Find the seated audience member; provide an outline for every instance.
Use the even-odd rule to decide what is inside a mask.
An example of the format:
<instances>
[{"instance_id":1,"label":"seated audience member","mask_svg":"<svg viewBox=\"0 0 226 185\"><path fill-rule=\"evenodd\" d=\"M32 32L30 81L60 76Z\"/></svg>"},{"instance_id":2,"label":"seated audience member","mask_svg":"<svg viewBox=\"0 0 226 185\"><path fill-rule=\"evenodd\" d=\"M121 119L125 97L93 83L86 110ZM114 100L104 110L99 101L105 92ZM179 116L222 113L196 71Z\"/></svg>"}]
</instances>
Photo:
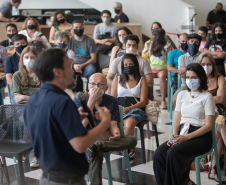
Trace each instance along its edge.
<instances>
[{"instance_id":1,"label":"seated audience member","mask_svg":"<svg viewBox=\"0 0 226 185\"><path fill-rule=\"evenodd\" d=\"M35 57L36 57L38 53L34 46L29 46L25 48L21 54L20 59L18 66L19 66L19 71L15 72L13 75L12 82L11 93L15 95L14 99L17 104L22 103L26 103L30 96L39 90L41 86L41 84L39 80L35 74L34 71L33 66L34 68Z\"/></svg>"},{"instance_id":2,"label":"seated audience member","mask_svg":"<svg viewBox=\"0 0 226 185\"><path fill-rule=\"evenodd\" d=\"M208 28L204 26L200 26L202 27L199 27L198 34L199 35L203 38L202 39L199 49L200 52L203 52L204 49L207 41L207 38L206 40L208 33Z\"/></svg>"},{"instance_id":3,"label":"seated audience member","mask_svg":"<svg viewBox=\"0 0 226 185\"><path fill-rule=\"evenodd\" d=\"M192 63L187 66L185 75L186 81L186 88L178 94L176 106L175 110L176 114L175 119L173 125L173 133L171 138L167 141L158 147L155 151L153 165L156 181L158 185L169 184L175 185L177 184L190 185L194 184L189 177L190 170L190 166L196 157L207 152L211 150L212 144L212 134L211 132L213 127L215 111L215 104L213 96L208 92L207 79L206 74L204 70L201 65L196 63ZM187 129L187 133L182 133L181 131ZM175 138L174 142L170 141ZM184 128L183 130L180 128Z\"/></svg>"},{"instance_id":4,"label":"seated audience member","mask_svg":"<svg viewBox=\"0 0 226 185\"><path fill-rule=\"evenodd\" d=\"M154 39L149 39L151 40L146 41L144 47L144 48L142 52L142 57L143 57L149 60L150 57L149 56L150 45L152 44L153 40ZM153 22L153 23L151 27L151 32L153 35L153 30L162 28L162 25L158 22ZM166 39L168 44L170 44L170 41ZM171 47L170 51L172 48L172 46L169 47Z\"/></svg>"},{"instance_id":5,"label":"seated audience member","mask_svg":"<svg viewBox=\"0 0 226 185\"><path fill-rule=\"evenodd\" d=\"M115 42L116 46L113 47L109 66L110 67L112 62L115 58L123 56L125 53L126 55L126 47L124 41L126 36L132 34L132 33L129 29L125 27L122 27L118 29L115 34Z\"/></svg>"},{"instance_id":6,"label":"seated audience member","mask_svg":"<svg viewBox=\"0 0 226 185\"><path fill-rule=\"evenodd\" d=\"M149 56L151 64L150 64L153 74L152 72L153 78L154 78L158 77L160 81L160 85L161 97L162 98L161 103L161 107L162 109L166 109L167 107L166 100L165 102L167 88L167 84L166 80L167 76L167 55L171 48L170 47L170 43L167 43L167 41L165 38L165 30L160 28L158 29L154 29L153 32L153 41L150 45Z\"/></svg>"},{"instance_id":7,"label":"seated audience member","mask_svg":"<svg viewBox=\"0 0 226 185\"><path fill-rule=\"evenodd\" d=\"M19 65L20 56L24 48L26 48L28 44L27 39L27 37L21 34L17 34L12 38L13 44L16 50L16 52L11 56L6 59L5 66L5 70L7 85L8 83L11 87L12 85L12 77L15 72L18 71L18 63Z\"/></svg>"},{"instance_id":8,"label":"seated audience member","mask_svg":"<svg viewBox=\"0 0 226 185\"><path fill-rule=\"evenodd\" d=\"M206 25L207 27L211 28L215 25L213 24L220 23L226 24L226 13L224 9L223 11L223 4L219 2L218 4L217 2L217 4L214 10L213 10L208 13Z\"/></svg>"},{"instance_id":9,"label":"seated audience member","mask_svg":"<svg viewBox=\"0 0 226 185\"><path fill-rule=\"evenodd\" d=\"M118 102L119 105L123 106L123 114L124 112L123 119L125 136L126 135L134 136L134 129L137 124L142 121L147 120L148 117L144 111L144 106L145 108L148 92L148 86L146 80L142 77L141 77L139 69L139 63L136 56L132 54L125 54L122 59L121 66L121 75L115 78L112 84L111 93L113 97L117 98ZM134 148L129 148L129 154L131 162L132 163L135 161L133 157L135 155L135 151ZM132 95L127 87L127 84L131 90L133 94L134 95Z\"/></svg>"},{"instance_id":10,"label":"seated audience member","mask_svg":"<svg viewBox=\"0 0 226 185\"><path fill-rule=\"evenodd\" d=\"M148 60L138 55L137 56L138 51L139 37L135 35L129 35L125 37L126 53L130 53L131 54L136 55L138 61L139 67L139 69L141 77L145 78L147 82L147 84L152 85L153 85L152 70L151 72L150 64ZM108 90L108 94L112 93L111 92L111 87L113 79L116 76L120 76L122 72L121 69L121 64L123 56L120 57L116 58L115 58L112 63L109 69L107 76Z\"/></svg>"},{"instance_id":11,"label":"seated audience member","mask_svg":"<svg viewBox=\"0 0 226 185\"><path fill-rule=\"evenodd\" d=\"M71 24L67 22L67 18L64 12L60 10L59 10L54 14L54 18L52 26L50 30L49 42L56 45L57 44L54 40L54 37L55 33L59 31L66 32L71 36Z\"/></svg>"},{"instance_id":12,"label":"seated audience member","mask_svg":"<svg viewBox=\"0 0 226 185\"><path fill-rule=\"evenodd\" d=\"M187 51L188 47L187 42L187 38L188 34L186 33L182 33L179 38L178 41L178 48L180 49L174 49L176 50L169 51L167 58L167 69L170 73L171 71L171 76L173 80L173 83L176 84L176 85L172 87L175 87L177 90L177 81L178 67L178 60L180 56L185 54Z\"/></svg>"},{"instance_id":13,"label":"seated audience member","mask_svg":"<svg viewBox=\"0 0 226 185\"><path fill-rule=\"evenodd\" d=\"M116 2L114 6L114 10L116 14L115 19L114 17L114 22L119 23L127 23L129 22L129 18L127 16L122 10L122 4L120 2Z\"/></svg>"},{"instance_id":14,"label":"seated audience member","mask_svg":"<svg viewBox=\"0 0 226 185\"><path fill-rule=\"evenodd\" d=\"M26 19L22 27L22 30L18 33L21 34L22 34L26 36L29 44L33 44L34 40L36 42L40 42L43 44L39 45L39 44L34 45L37 49L39 53L40 52L44 49L46 48L50 48L51 46L48 41L46 37L40 32L40 27L38 21L34 18L29 17L29 18Z\"/></svg>"},{"instance_id":15,"label":"seated audience member","mask_svg":"<svg viewBox=\"0 0 226 185\"><path fill-rule=\"evenodd\" d=\"M97 104L101 107L106 107L110 111L111 115L111 119L110 128L104 132L90 148L86 150L86 154L89 164L89 178L91 185L98 184L98 185L102 184L102 168L101 168L103 161L103 151L121 151L135 147L137 142L135 137L127 136L121 136L120 131L116 123L120 121L120 116L118 104L116 99L110 95L104 94L107 89L107 82L106 78L103 74L99 73L95 73L90 77L89 82L89 93L87 93L87 104L91 111L92 109L94 114L96 111L94 105ZM85 129L88 125L88 118L82 122ZM69 89L71 98L74 99L74 95ZM94 117L97 126L100 122ZM80 103L76 102L77 107L80 107ZM69 94L67 89L66 93L67 92Z\"/></svg>"},{"instance_id":16,"label":"seated audience member","mask_svg":"<svg viewBox=\"0 0 226 185\"><path fill-rule=\"evenodd\" d=\"M99 53L100 52L104 54L108 54L111 50L114 45L115 41L115 40L114 36L117 30L117 25L111 23L111 12L107 10L105 10L101 12L101 18L103 22L95 26L93 37L95 41L95 42L98 46Z\"/></svg>"},{"instance_id":17,"label":"seated audience member","mask_svg":"<svg viewBox=\"0 0 226 185\"><path fill-rule=\"evenodd\" d=\"M13 17L12 16L12 8L14 5L17 9L21 3L21 0L5 0L2 4L0 8L0 22L16 22L17 20Z\"/></svg>"},{"instance_id":18,"label":"seated audience member","mask_svg":"<svg viewBox=\"0 0 226 185\"><path fill-rule=\"evenodd\" d=\"M224 61L226 57L226 32L225 25L222 23L216 23L212 28L212 34L206 43L204 50L204 52L208 52L214 57L216 64L217 69L220 74L224 76L225 76L226 64L224 64Z\"/></svg>"},{"instance_id":19,"label":"seated audience member","mask_svg":"<svg viewBox=\"0 0 226 185\"><path fill-rule=\"evenodd\" d=\"M177 90L174 94L173 98L172 99L173 107L175 107L176 103L177 96L179 92L183 90L185 87L185 75L186 67L187 65L192 63L196 63L198 58L201 53L199 52L199 48L202 38L202 37L195 33L188 35L188 42L187 40L188 46L187 53L183 55L180 56L178 60L178 73L180 74L182 83L181 86L181 88Z\"/></svg>"},{"instance_id":20,"label":"seated audience member","mask_svg":"<svg viewBox=\"0 0 226 185\"><path fill-rule=\"evenodd\" d=\"M93 39L88 36L84 34L84 27L83 22L79 20L75 20L72 24L72 28L74 32L74 34L71 38L71 40L68 44L67 48L72 50L75 53L74 68L76 72L81 73L81 76L87 78L87 83L89 83L89 80L90 76L96 72L96 69L94 64L96 63L96 55L97 51L95 43Z\"/></svg>"},{"instance_id":21,"label":"seated audience member","mask_svg":"<svg viewBox=\"0 0 226 185\"><path fill-rule=\"evenodd\" d=\"M72 50L65 48L67 47L69 42L70 42L70 35L68 33L59 31L59 32L56 33L54 37L55 42L57 46L57 48L60 48L66 51L68 58L70 58L73 63L75 60L75 54Z\"/></svg>"},{"instance_id":22,"label":"seated audience member","mask_svg":"<svg viewBox=\"0 0 226 185\"><path fill-rule=\"evenodd\" d=\"M206 73L208 81L207 85L208 87L208 91L213 97L215 101L215 109L217 115L218 113L218 118L216 119L215 132L217 143L219 159L221 155L223 147L223 143L225 146L226 142L226 125L222 123L225 121L225 101L224 103L225 95L225 81L224 76L220 75L217 70L215 61L214 60L213 56L209 53L204 52L198 57L197 62L198 63L202 66ZM216 161L214 156L211 157L212 163L209 175L208 174L209 179L213 179L217 181L218 183L218 180L216 168ZM221 122L218 121L220 118ZM223 178L222 181L224 180L225 181Z\"/></svg>"},{"instance_id":23,"label":"seated audience member","mask_svg":"<svg viewBox=\"0 0 226 185\"><path fill-rule=\"evenodd\" d=\"M8 56L10 56L14 54L15 53L15 49L12 42L12 37L18 33L17 26L15 24L11 23L10 23L6 25L6 32L8 38L10 38L1 42L0 41L0 45L6 47L8 54Z\"/></svg>"}]
</instances>

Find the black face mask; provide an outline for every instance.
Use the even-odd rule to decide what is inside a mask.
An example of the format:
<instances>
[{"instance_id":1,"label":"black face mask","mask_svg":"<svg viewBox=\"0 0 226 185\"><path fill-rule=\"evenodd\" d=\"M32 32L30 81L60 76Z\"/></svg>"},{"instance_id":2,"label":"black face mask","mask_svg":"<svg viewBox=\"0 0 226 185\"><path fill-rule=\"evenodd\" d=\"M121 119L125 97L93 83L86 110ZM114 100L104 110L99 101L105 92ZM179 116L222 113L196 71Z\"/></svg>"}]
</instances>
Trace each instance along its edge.
<instances>
[{"instance_id":1,"label":"black face mask","mask_svg":"<svg viewBox=\"0 0 226 185\"><path fill-rule=\"evenodd\" d=\"M118 14L120 13L120 9L115 9L115 13Z\"/></svg>"},{"instance_id":2,"label":"black face mask","mask_svg":"<svg viewBox=\"0 0 226 185\"><path fill-rule=\"evenodd\" d=\"M57 43L57 47L63 49L65 49L67 46L67 44L61 43Z\"/></svg>"},{"instance_id":3,"label":"black face mask","mask_svg":"<svg viewBox=\"0 0 226 185\"><path fill-rule=\"evenodd\" d=\"M214 35L216 36L215 37L218 39L223 39L223 34L218 33Z\"/></svg>"},{"instance_id":4,"label":"black face mask","mask_svg":"<svg viewBox=\"0 0 226 185\"><path fill-rule=\"evenodd\" d=\"M35 29L35 25L28 25L27 28L31 30Z\"/></svg>"},{"instance_id":5,"label":"black face mask","mask_svg":"<svg viewBox=\"0 0 226 185\"><path fill-rule=\"evenodd\" d=\"M131 75L135 73L135 66L127 66L129 67L124 67L124 72L129 75Z\"/></svg>"},{"instance_id":6,"label":"black face mask","mask_svg":"<svg viewBox=\"0 0 226 185\"><path fill-rule=\"evenodd\" d=\"M199 49L199 45L196 45L194 42L193 44L189 44L188 47L187 52L192 56L196 55L198 53Z\"/></svg>"},{"instance_id":7,"label":"black face mask","mask_svg":"<svg viewBox=\"0 0 226 185\"><path fill-rule=\"evenodd\" d=\"M74 33L79 37L81 37L83 35L84 31L84 29L74 29Z\"/></svg>"},{"instance_id":8,"label":"black face mask","mask_svg":"<svg viewBox=\"0 0 226 185\"><path fill-rule=\"evenodd\" d=\"M20 55L22 53L23 49L27 47L27 45L23 45L25 46L21 45L17 47L15 47L16 49L16 53L17 51Z\"/></svg>"},{"instance_id":9,"label":"black face mask","mask_svg":"<svg viewBox=\"0 0 226 185\"><path fill-rule=\"evenodd\" d=\"M17 34L18 33L14 34L7 34L7 37L11 39L13 39L11 38Z\"/></svg>"},{"instance_id":10,"label":"black face mask","mask_svg":"<svg viewBox=\"0 0 226 185\"><path fill-rule=\"evenodd\" d=\"M62 24L67 20L65 19L61 19L56 21L59 23Z\"/></svg>"},{"instance_id":11,"label":"black face mask","mask_svg":"<svg viewBox=\"0 0 226 185\"><path fill-rule=\"evenodd\" d=\"M188 48L188 47L187 43L181 43L181 49L186 51Z\"/></svg>"}]
</instances>

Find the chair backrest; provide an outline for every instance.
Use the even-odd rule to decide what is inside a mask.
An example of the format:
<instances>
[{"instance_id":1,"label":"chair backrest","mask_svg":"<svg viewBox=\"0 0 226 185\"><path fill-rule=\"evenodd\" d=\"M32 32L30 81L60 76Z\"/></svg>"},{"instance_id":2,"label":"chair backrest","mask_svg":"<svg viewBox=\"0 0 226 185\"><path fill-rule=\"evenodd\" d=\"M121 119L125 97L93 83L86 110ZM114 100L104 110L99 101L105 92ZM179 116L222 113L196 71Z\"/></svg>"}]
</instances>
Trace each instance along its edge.
<instances>
[{"instance_id":1,"label":"chair backrest","mask_svg":"<svg viewBox=\"0 0 226 185\"><path fill-rule=\"evenodd\" d=\"M177 86L179 90L181 88L182 80L181 81L181 77L178 73L178 86Z\"/></svg>"},{"instance_id":2,"label":"chair backrest","mask_svg":"<svg viewBox=\"0 0 226 185\"><path fill-rule=\"evenodd\" d=\"M0 106L0 142L8 143L12 143L31 144L32 142L32 140L29 134L24 121L23 114L25 105L21 104L22 105L4 105Z\"/></svg>"},{"instance_id":3,"label":"chair backrest","mask_svg":"<svg viewBox=\"0 0 226 185\"><path fill-rule=\"evenodd\" d=\"M167 80L170 85L172 84L172 79L171 72L168 72L168 79Z\"/></svg>"},{"instance_id":4,"label":"chair backrest","mask_svg":"<svg viewBox=\"0 0 226 185\"><path fill-rule=\"evenodd\" d=\"M119 105L120 119L119 125L120 133L121 136L124 136L123 121L123 107Z\"/></svg>"},{"instance_id":5,"label":"chair backrest","mask_svg":"<svg viewBox=\"0 0 226 185\"><path fill-rule=\"evenodd\" d=\"M96 61L97 68L97 72L102 72L102 69L105 68L109 67L110 60L110 56L102 54L103 53L97 53L97 63Z\"/></svg>"}]
</instances>

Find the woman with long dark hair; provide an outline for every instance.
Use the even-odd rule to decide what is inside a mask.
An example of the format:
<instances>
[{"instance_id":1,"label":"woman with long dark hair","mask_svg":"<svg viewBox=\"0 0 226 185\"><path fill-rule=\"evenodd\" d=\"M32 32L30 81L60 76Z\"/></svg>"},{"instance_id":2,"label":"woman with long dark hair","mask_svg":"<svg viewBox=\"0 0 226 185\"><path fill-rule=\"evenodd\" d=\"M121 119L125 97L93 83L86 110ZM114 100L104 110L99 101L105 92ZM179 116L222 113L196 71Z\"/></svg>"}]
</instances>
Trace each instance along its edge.
<instances>
[{"instance_id":1,"label":"woman with long dark hair","mask_svg":"<svg viewBox=\"0 0 226 185\"><path fill-rule=\"evenodd\" d=\"M167 84L166 80L167 76L167 55L171 48L169 47L171 46L167 41L165 38L165 30L163 29L154 29L153 32L153 41L151 45L150 44L149 57L151 64L151 68L153 72L153 78L158 77L160 80L160 88L162 100L161 104L161 108L165 109L167 107L165 99L166 98Z\"/></svg>"},{"instance_id":2,"label":"woman with long dark hair","mask_svg":"<svg viewBox=\"0 0 226 185\"><path fill-rule=\"evenodd\" d=\"M196 157L206 153L212 148L212 129L214 125L215 103L213 96L206 90L208 90L206 73L201 65L197 63L190 63L186 68L185 78L186 78L186 88L178 94L177 98L176 109L175 107L176 114L173 126L173 134L171 138L156 149L153 162L153 166L156 179L158 185L186 185L195 184L189 179L190 166Z\"/></svg>"},{"instance_id":3,"label":"woman with long dark hair","mask_svg":"<svg viewBox=\"0 0 226 185\"><path fill-rule=\"evenodd\" d=\"M67 22L67 18L64 12L60 10L59 10L54 14L54 18L52 26L50 30L49 42L53 44L56 44L58 43L55 43L54 38L55 33L59 31L63 32L67 32L70 36L72 35L71 32L71 24Z\"/></svg>"},{"instance_id":4,"label":"woman with long dark hair","mask_svg":"<svg viewBox=\"0 0 226 185\"><path fill-rule=\"evenodd\" d=\"M216 64L218 72L222 75L225 76L225 66L224 61L226 57L226 32L225 25L222 23L215 23L212 29L212 34L206 43L204 50L204 52L208 52L209 53L214 57Z\"/></svg>"},{"instance_id":5,"label":"woman with long dark hair","mask_svg":"<svg viewBox=\"0 0 226 185\"><path fill-rule=\"evenodd\" d=\"M136 56L132 54L125 54L122 59L121 66L121 76L116 77L112 83L111 94L113 97L117 98L118 102L119 105L123 106L124 117L124 127L125 135L129 135L134 136L134 127L140 122L144 120L147 120L147 116L145 112L144 113L144 108L146 104L148 89L147 83L145 79L141 77L139 70L139 66L138 61ZM135 154L134 148L129 150L129 155L132 163L134 162L134 158L133 157ZM130 90L128 88L129 86Z\"/></svg>"},{"instance_id":6,"label":"woman with long dark hair","mask_svg":"<svg viewBox=\"0 0 226 185\"><path fill-rule=\"evenodd\" d=\"M132 32L126 27L123 27L119 28L116 32L114 38L115 36L115 42L116 46L113 47L109 66L110 68L111 64L115 58L123 56L125 53L126 55L126 47L124 41L125 37L128 35L132 34Z\"/></svg>"}]
</instances>

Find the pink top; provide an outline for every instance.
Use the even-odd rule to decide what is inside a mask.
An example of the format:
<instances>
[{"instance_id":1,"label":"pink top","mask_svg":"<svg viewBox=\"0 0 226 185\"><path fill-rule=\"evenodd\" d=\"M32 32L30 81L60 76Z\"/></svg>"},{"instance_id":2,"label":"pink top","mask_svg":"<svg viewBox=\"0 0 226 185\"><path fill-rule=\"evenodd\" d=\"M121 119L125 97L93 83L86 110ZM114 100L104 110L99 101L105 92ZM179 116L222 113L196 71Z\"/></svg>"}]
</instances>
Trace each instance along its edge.
<instances>
[{"instance_id":1,"label":"pink top","mask_svg":"<svg viewBox=\"0 0 226 185\"><path fill-rule=\"evenodd\" d=\"M199 50L201 52L203 52L204 49L206 44L206 40L204 43L203 41L200 45Z\"/></svg>"}]
</instances>

